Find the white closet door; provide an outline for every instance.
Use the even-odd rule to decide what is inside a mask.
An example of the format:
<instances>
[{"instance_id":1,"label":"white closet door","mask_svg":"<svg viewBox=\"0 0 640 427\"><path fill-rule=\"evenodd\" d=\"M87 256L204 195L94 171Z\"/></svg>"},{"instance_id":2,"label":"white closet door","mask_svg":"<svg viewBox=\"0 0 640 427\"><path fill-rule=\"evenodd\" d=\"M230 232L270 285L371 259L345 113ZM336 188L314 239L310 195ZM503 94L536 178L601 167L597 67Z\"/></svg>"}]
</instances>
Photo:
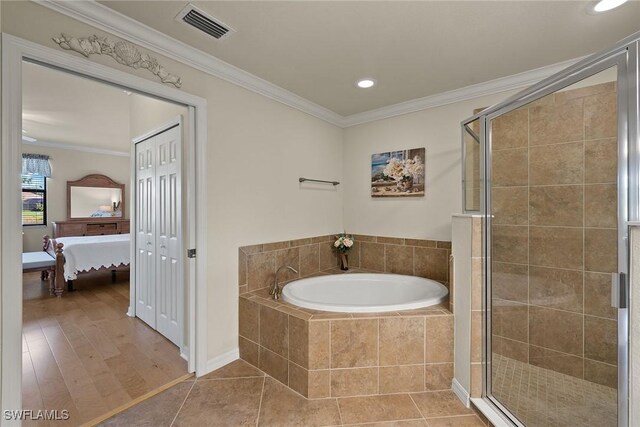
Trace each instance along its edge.
<instances>
[{"instance_id":1,"label":"white closet door","mask_svg":"<svg viewBox=\"0 0 640 427\"><path fill-rule=\"evenodd\" d=\"M156 329L163 335L177 345L181 346L183 301L184 295L182 270L181 225L181 129L179 125L154 137L157 151L156 175L157 197L156 236L158 253L156 259L157 289L156 304Z\"/></svg>"},{"instance_id":2,"label":"white closet door","mask_svg":"<svg viewBox=\"0 0 640 427\"><path fill-rule=\"evenodd\" d=\"M153 140L147 140L136 144L136 220L136 269L135 273L136 281L136 315L150 326L156 328L156 259L155 188L155 144Z\"/></svg>"}]
</instances>

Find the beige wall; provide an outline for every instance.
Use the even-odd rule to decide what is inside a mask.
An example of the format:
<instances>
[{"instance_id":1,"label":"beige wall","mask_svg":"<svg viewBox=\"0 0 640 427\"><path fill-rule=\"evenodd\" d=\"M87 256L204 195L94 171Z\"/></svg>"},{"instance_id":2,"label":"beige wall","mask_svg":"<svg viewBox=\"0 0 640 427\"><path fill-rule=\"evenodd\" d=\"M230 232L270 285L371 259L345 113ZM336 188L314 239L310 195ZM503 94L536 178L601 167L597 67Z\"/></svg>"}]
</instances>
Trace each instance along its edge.
<instances>
[{"instance_id":1,"label":"beige wall","mask_svg":"<svg viewBox=\"0 0 640 427\"><path fill-rule=\"evenodd\" d=\"M153 53L168 70L183 77L183 91L195 94L208 100L208 214L209 268L208 331L209 357L213 358L237 347L238 247L256 242L285 240L314 235L332 234L342 229L342 188L301 188L297 180L300 175L342 181L342 130L308 115ZM60 51L60 49L50 38L62 32L73 36L106 35L102 32L30 2L2 2L3 31ZM110 57L93 56L88 59L156 82L157 78L144 69L135 70L117 63Z\"/></svg>"},{"instance_id":2,"label":"beige wall","mask_svg":"<svg viewBox=\"0 0 640 427\"><path fill-rule=\"evenodd\" d=\"M130 161L129 157L116 156L64 149L39 147L30 145L23 145L23 151L27 153L44 154L51 156L52 177L47 180L47 226L23 226L23 248L25 252L42 250L42 237L46 234L52 235L52 222L66 220L67 216L67 200L66 181L79 179L89 174L102 174L108 176L117 182L125 184L125 194L128 203L130 172ZM126 203L125 217L129 218L130 205Z\"/></svg>"},{"instance_id":3,"label":"beige wall","mask_svg":"<svg viewBox=\"0 0 640 427\"><path fill-rule=\"evenodd\" d=\"M511 92L498 94L351 127L345 130L344 159L344 196L345 228L352 233L438 240L451 240L451 214L461 212L461 137L460 122L472 115L474 109L491 105L505 99ZM371 168L371 154L418 147L426 147L425 196L406 199L382 198L372 198L370 190Z\"/></svg>"}]
</instances>

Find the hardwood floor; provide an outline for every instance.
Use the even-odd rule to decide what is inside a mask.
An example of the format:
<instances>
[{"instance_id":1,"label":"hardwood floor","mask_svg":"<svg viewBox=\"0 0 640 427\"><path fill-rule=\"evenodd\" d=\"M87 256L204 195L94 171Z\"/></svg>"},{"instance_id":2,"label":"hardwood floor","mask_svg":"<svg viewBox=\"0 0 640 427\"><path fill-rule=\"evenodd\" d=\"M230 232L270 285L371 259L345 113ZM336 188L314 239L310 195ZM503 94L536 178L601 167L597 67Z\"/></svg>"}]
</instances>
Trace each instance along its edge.
<instances>
[{"instance_id":1,"label":"hardwood floor","mask_svg":"<svg viewBox=\"0 0 640 427\"><path fill-rule=\"evenodd\" d=\"M129 271L118 272L114 283L109 271L82 274L75 282L77 291L66 294L60 299L48 295L48 282L40 282L40 273L27 273L23 275L23 392L23 409L69 410L69 419L65 421L25 421L22 425L61 425L76 426L87 422L187 374L187 363L179 355L178 347L138 319L126 316L129 303Z\"/></svg>"}]
</instances>

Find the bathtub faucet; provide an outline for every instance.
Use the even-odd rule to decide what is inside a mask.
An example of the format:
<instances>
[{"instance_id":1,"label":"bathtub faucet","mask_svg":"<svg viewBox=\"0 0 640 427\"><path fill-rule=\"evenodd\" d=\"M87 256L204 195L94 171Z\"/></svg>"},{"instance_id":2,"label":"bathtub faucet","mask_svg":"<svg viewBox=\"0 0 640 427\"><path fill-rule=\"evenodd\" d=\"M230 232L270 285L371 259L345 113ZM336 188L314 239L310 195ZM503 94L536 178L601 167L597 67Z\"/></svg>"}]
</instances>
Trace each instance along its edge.
<instances>
[{"instance_id":1,"label":"bathtub faucet","mask_svg":"<svg viewBox=\"0 0 640 427\"><path fill-rule=\"evenodd\" d=\"M273 295L274 300L278 300L282 291L281 287L278 284L278 276L279 272L283 269L288 269L296 274L298 274L297 270L290 266L282 266L276 271L274 284L272 288L268 294Z\"/></svg>"}]
</instances>

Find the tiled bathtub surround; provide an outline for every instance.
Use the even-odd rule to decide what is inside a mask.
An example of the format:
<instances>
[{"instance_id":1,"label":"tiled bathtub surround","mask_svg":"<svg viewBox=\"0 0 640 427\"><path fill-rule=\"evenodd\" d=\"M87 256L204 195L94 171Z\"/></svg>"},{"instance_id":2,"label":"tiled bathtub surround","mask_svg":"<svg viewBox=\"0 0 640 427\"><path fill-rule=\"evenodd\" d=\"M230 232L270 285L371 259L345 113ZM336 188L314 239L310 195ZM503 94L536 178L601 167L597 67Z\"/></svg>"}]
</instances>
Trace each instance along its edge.
<instances>
[{"instance_id":1,"label":"tiled bathtub surround","mask_svg":"<svg viewBox=\"0 0 640 427\"><path fill-rule=\"evenodd\" d=\"M493 125L492 199L494 216L492 231L493 268L493 348L495 352L516 360L613 387L617 384L616 340L617 336L616 310L610 307L610 273L617 271L616 247L617 243L617 189L616 94L613 82L553 94L497 119Z\"/></svg>"},{"instance_id":2,"label":"tiled bathtub surround","mask_svg":"<svg viewBox=\"0 0 640 427\"><path fill-rule=\"evenodd\" d=\"M453 371L453 315L443 306L398 312L371 314L332 313L303 309L270 298L266 289L240 295L240 357L304 396L311 399L442 390L450 390Z\"/></svg>"},{"instance_id":3,"label":"tiled bathtub surround","mask_svg":"<svg viewBox=\"0 0 640 427\"><path fill-rule=\"evenodd\" d=\"M246 246L239 248L239 278L240 294L272 286L277 268L288 264L299 271L299 275L283 270L278 280L284 283L298 278L311 276L338 266L338 258L334 247L335 235L323 236L287 241ZM348 255L350 267L364 269L373 272L383 272L418 276L436 280L448 286L449 280L449 257L452 243L445 241L441 241L360 235L354 235L355 243Z\"/></svg>"}]
</instances>

